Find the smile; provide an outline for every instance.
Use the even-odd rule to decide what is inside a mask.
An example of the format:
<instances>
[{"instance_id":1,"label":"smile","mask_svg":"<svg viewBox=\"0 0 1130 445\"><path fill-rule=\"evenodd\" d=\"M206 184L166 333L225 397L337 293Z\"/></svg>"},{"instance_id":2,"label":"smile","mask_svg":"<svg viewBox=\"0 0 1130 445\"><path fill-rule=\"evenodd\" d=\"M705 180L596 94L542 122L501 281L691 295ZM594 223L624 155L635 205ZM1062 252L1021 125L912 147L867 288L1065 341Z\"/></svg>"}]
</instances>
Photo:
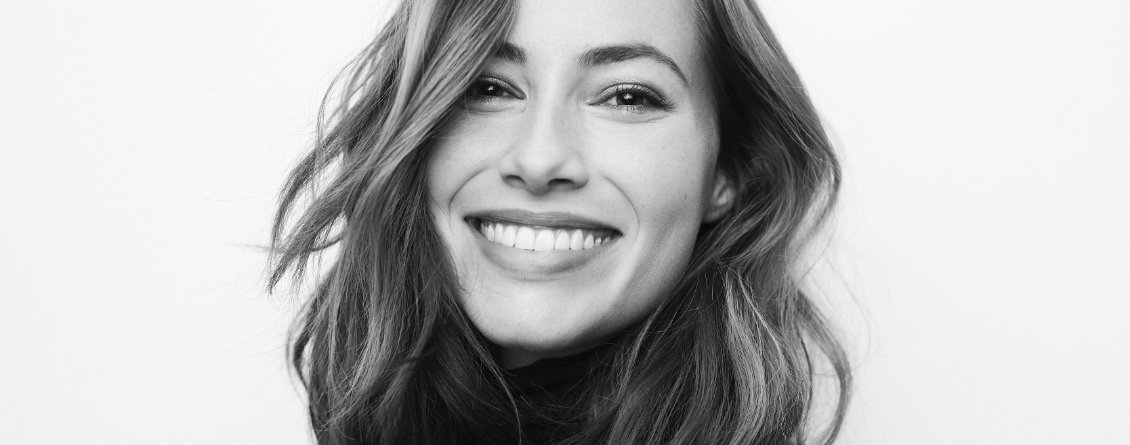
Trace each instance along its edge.
<instances>
[{"instance_id":1,"label":"smile","mask_svg":"<svg viewBox=\"0 0 1130 445\"><path fill-rule=\"evenodd\" d=\"M599 247L613 240L615 236L615 231L610 229L560 228L541 226L533 226L500 221L494 221L482 218L476 218L470 222L488 241L523 250L544 251L585 250Z\"/></svg>"}]
</instances>

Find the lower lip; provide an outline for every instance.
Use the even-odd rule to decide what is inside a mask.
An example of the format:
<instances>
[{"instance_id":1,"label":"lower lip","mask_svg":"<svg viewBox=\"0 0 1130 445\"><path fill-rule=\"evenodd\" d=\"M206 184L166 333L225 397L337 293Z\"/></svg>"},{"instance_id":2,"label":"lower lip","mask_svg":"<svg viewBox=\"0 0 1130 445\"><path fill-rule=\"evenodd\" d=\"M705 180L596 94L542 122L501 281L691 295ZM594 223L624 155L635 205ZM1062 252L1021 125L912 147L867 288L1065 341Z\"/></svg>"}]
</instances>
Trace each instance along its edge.
<instances>
[{"instance_id":1,"label":"lower lip","mask_svg":"<svg viewBox=\"0 0 1130 445\"><path fill-rule=\"evenodd\" d=\"M541 251L520 249L494 242L487 239L472 223L466 224L487 259L510 273L526 278L552 278L557 275L578 270L599 260L604 254L617 247L618 236L613 238L601 245L590 249L578 250L549 250Z\"/></svg>"}]
</instances>

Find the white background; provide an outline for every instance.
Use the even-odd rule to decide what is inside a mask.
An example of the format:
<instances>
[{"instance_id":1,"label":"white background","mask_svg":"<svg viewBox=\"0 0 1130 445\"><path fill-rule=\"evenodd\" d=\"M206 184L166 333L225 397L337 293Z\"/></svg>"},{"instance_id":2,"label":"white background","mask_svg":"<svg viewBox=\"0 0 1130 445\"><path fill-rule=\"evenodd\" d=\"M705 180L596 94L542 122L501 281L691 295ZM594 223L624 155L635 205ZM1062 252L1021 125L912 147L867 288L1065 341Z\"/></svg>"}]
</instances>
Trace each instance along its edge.
<instances>
[{"instance_id":1,"label":"white background","mask_svg":"<svg viewBox=\"0 0 1130 445\"><path fill-rule=\"evenodd\" d=\"M297 306L292 296L262 294L262 250L281 177L310 141L315 108L333 76L372 35L386 8L378 1L219 1L167 2L108 0L97 2L20 2L0 10L0 443L307 444L304 410L283 362L284 331ZM859 379L844 444L1127 444L1130 436L1130 97L1130 5L1119 1L1036 2L999 0L867 1L765 0L764 8L805 80L843 156L846 181L824 283L824 297L850 340Z\"/></svg>"}]
</instances>

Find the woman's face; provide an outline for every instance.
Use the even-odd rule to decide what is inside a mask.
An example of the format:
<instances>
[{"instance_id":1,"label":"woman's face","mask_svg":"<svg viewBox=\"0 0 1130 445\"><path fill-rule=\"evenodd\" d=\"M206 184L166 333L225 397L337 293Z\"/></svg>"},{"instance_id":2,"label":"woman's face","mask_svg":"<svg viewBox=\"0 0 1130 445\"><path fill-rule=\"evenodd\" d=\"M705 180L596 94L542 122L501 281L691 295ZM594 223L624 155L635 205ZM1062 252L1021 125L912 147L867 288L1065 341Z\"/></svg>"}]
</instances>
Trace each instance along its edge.
<instances>
[{"instance_id":1,"label":"woman's face","mask_svg":"<svg viewBox=\"0 0 1130 445\"><path fill-rule=\"evenodd\" d=\"M427 173L432 215L449 249L461 283L461 306L481 332L500 347L502 363L511 368L542 358L567 355L588 349L650 314L684 273L701 223L717 217L723 206L722 180L715 170L718 148L716 115L691 3L685 0L522 0L508 43L490 62L430 154Z\"/></svg>"}]
</instances>

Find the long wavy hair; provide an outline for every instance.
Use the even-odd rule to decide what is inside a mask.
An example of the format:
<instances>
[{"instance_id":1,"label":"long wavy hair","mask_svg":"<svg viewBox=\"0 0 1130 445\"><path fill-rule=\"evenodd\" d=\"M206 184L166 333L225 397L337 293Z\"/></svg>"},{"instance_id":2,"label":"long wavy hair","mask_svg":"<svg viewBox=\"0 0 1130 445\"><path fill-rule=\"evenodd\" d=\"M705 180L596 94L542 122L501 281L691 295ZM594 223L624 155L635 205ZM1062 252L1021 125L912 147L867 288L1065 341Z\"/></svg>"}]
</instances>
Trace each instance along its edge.
<instances>
[{"instance_id":1,"label":"long wavy hair","mask_svg":"<svg viewBox=\"0 0 1130 445\"><path fill-rule=\"evenodd\" d=\"M310 420L319 444L397 444L524 443L522 397L515 395L489 344L458 306L458 284L446 247L428 213L425 165L430 145L483 66L504 41L517 8L512 1L409 0L400 5L384 29L340 77L322 105L315 148L290 172L273 227L270 290L290 275L300 283L314 259L328 260L313 281L315 287L293 329L289 351L293 366L306 388ZM599 349L599 364L576 392L571 418L564 419L559 444L799 444L832 443L846 414L851 372L843 349L812 301L802 292L796 265L800 251L824 222L836 198L841 176L837 160L801 83L753 0L700 0L698 21L713 78L720 131L719 167L734 186L733 206L725 218L701 228L690 264L680 282L652 314ZM830 420L813 426L816 384L826 376L837 390Z\"/></svg>"}]
</instances>

